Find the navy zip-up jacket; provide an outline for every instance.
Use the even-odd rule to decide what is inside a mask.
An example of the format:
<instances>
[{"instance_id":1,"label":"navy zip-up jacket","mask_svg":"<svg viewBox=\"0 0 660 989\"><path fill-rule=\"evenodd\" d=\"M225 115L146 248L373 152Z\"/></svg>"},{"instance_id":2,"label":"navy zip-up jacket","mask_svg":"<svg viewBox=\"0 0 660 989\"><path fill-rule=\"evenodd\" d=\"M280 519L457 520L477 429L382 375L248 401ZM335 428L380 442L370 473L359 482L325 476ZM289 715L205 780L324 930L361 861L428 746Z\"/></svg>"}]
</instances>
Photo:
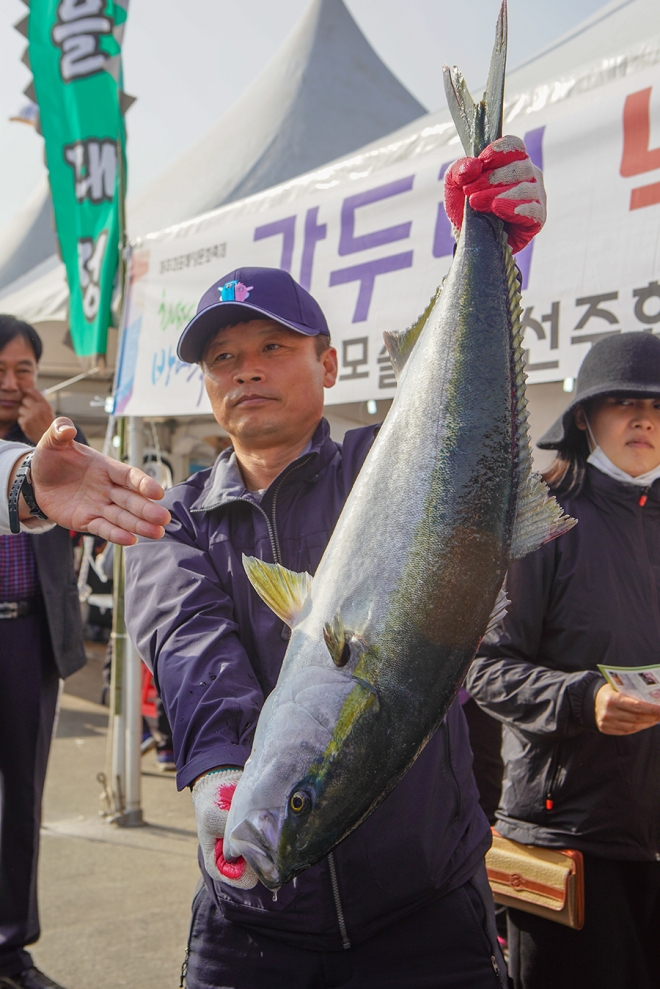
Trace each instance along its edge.
<instances>
[{"instance_id":1,"label":"navy zip-up jacket","mask_svg":"<svg viewBox=\"0 0 660 989\"><path fill-rule=\"evenodd\" d=\"M348 495L376 434L372 426L347 433L342 446L330 439L328 423L322 420L307 452L279 475L260 500L245 489L232 449L223 452L212 469L197 474L167 492L164 503L173 515L163 540L143 541L126 552L126 616L129 632L143 658L153 667L156 682L172 728L180 789L204 772L219 765L244 765L250 753L254 729L265 697L275 687L290 631L264 604L249 583L242 566L242 553L314 574ZM489 827L480 809L471 770L472 758L462 708L454 703L442 725L403 780L378 809L327 858L281 889L276 897L260 885L246 892L204 877L210 893L228 919L259 928L294 945L321 950L340 949L363 940L408 913L462 885L475 873L490 843Z\"/></svg>"}]
</instances>

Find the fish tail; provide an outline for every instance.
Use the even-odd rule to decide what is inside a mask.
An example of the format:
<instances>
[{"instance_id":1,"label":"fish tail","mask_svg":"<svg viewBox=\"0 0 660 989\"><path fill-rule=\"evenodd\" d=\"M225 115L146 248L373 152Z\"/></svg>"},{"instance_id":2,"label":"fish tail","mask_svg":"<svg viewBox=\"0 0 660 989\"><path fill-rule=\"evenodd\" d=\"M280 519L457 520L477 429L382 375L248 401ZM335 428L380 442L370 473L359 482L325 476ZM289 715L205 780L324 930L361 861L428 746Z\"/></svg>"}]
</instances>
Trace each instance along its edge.
<instances>
[{"instance_id":1,"label":"fish tail","mask_svg":"<svg viewBox=\"0 0 660 989\"><path fill-rule=\"evenodd\" d=\"M443 66L444 84L450 111L466 154L476 156L480 154L488 144L502 136L505 73L507 50L508 22L507 15L507 0L503 0L498 19L486 90L480 103L475 104L468 89L463 75L457 67Z\"/></svg>"}]
</instances>

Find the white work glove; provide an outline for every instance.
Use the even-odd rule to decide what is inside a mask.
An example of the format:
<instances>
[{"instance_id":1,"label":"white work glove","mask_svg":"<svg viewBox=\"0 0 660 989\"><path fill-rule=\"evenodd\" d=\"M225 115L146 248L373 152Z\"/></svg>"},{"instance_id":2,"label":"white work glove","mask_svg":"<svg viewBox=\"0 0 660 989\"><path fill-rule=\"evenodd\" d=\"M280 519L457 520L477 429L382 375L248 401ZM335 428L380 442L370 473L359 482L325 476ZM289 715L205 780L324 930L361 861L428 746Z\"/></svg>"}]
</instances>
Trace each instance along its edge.
<instances>
[{"instance_id":1,"label":"white work glove","mask_svg":"<svg viewBox=\"0 0 660 989\"><path fill-rule=\"evenodd\" d=\"M461 230L466 198L471 207L478 212L491 213L503 220L513 254L523 249L542 228L546 220L547 206L542 172L532 163L520 138L513 136L503 136L486 147L478 157L464 157L452 164L445 176L445 206L446 212L455 229Z\"/></svg>"},{"instance_id":2,"label":"white work glove","mask_svg":"<svg viewBox=\"0 0 660 989\"><path fill-rule=\"evenodd\" d=\"M196 817L198 836L206 870L211 878L242 889L252 889L257 883L259 878L243 857L230 861L226 861L223 854L223 846L226 822L234 792L242 773L240 769L229 769L208 773L196 782L192 791L192 799Z\"/></svg>"}]
</instances>

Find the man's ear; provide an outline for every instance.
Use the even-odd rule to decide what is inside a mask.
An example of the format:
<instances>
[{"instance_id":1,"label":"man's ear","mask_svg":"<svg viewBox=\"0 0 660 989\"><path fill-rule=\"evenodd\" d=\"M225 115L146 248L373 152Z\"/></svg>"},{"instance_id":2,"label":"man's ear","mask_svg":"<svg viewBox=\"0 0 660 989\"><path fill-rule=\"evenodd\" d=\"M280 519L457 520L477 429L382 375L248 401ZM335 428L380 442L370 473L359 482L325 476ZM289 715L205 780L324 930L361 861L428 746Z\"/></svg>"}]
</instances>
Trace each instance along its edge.
<instances>
[{"instance_id":1,"label":"man's ear","mask_svg":"<svg viewBox=\"0 0 660 989\"><path fill-rule=\"evenodd\" d=\"M321 360L324 370L324 377L323 384L326 389L334 386L336 382L338 374L338 358L336 349L333 347L328 347L321 355Z\"/></svg>"},{"instance_id":2,"label":"man's ear","mask_svg":"<svg viewBox=\"0 0 660 989\"><path fill-rule=\"evenodd\" d=\"M582 405L578 404L573 411L574 420L578 429L585 431L588 429L587 419Z\"/></svg>"}]
</instances>

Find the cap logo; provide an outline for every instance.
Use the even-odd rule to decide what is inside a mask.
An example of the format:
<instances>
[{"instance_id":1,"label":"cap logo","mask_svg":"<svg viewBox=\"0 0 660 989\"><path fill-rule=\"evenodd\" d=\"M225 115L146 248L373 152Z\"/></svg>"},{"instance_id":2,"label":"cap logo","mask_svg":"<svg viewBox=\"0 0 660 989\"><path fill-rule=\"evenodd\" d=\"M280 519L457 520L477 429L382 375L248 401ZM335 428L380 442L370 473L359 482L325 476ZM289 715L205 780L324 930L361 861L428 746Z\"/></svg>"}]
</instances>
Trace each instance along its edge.
<instances>
[{"instance_id":1,"label":"cap logo","mask_svg":"<svg viewBox=\"0 0 660 989\"><path fill-rule=\"evenodd\" d=\"M221 301L231 301L244 302L249 296L253 286L246 287L242 282L236 280L232 280L219 287L221 297Z\"/></svg>"}]
</instances>

